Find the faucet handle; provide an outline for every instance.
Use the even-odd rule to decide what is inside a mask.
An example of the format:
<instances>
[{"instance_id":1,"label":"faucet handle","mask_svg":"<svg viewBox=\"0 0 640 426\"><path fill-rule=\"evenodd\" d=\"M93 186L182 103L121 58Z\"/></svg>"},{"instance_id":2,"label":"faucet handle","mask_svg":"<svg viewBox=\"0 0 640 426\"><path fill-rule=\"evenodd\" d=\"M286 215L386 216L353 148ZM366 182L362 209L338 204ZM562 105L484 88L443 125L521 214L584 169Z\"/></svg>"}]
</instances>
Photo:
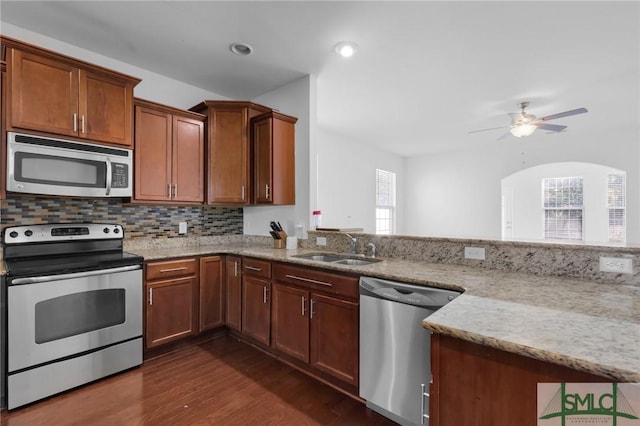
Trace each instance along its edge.
<instances>
[{"instance_id":1,"label":"faucet handle","mask_svg":"<svg viewBox=\"0 0 640 426\"><path fill-rule=\"evenodd\" d=\"M371 242L366 246L371 249L371 256L373 259L376 255L376 245Z\"/></svg>"}]
</instances>

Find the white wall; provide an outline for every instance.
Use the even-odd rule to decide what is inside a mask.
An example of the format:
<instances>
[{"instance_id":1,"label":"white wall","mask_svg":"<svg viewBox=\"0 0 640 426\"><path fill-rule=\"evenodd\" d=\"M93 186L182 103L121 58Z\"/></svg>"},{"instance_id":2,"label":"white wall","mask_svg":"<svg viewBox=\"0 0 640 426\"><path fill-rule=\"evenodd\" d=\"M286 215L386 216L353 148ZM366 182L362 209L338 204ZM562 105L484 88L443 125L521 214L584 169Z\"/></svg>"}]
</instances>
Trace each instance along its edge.
<instances>
[{"instance_id":1,"label":"white wall","mask_svg":"<svg viewBox=\"0 0 640 426\"><path fill-rule=\"evenodd\" d=\"M2 35L10 37L62 54L142 79L140 83L134 88L134 96L140 98L183 109L188 109L204 100L227 99L220 95L161 75L78 47L4 22L0 22Z\"/></svg>"},{"instance_id":2,"label":"white wall","mask_svg":"<svg viewBox=\"0 0 640 426\"><path fill-rule=\"evenodd\" d=\"M310 148L312 144L312 136L316 121L315 104L317 85L315 77L311 76L306 76L280 88L253 99L253 101L276 109L285 114L294 116L298 118L295 128L296 205L292 206L253 206L244 208L244 233L250 235L269 235L269 222L273 220L279 221L289 235L296 235L305 239L310 219Z\"/></svg>"},{"instance_id":3,"label":"white wall","mask_svg":"<svg viewBox=\"0 0 640 426\"><path fill-rule=\"evenodd\" d=\"M317 176L312 176L312 186L316 182L318 199L314 208L322 211L322 227L362 227L367 233L375 233L376 177L376 168L396 173L397 199L397 211L402 213L403 203L404 161L402 157L343 137L322 129L318 134L317 159ZM396 222L396 233L403 233L402 216Z\"/></svg>"},{"instance_id":4,"label":"white wall","mask_svg":"<svg viewBox=\"0 0 640 426\"><path fill-rule=\"evenodd\" d=\"M501 239L501 180L515 172L541 164L570 161L600 164L627 172L627 241L634 244L640 241L639 216L640 191L638 159L640 155L638 128L615 128L601 134L583 134L577 125L566 133L551 135L540 132L523 139L509 138L489 144L479 144L478 148L461 151L453 151L407 159L405 181L405 230L407 234L427 236L473 237L493 239Z\"/></svg>"},{"instance_id":5,"label":"white wall","mask_svg":"<svg viewBox=\"0 0 640 426\"><path fill-rule=\"evenodd\" d=\"M503 220L507 219L510 223L509 229L504 230L507 235L503 234L503 239L518 240L539 240L544 239L544 221L542 203L542 188L541 183L543 178L558 177L583 177L583 206L584 210L583 221L583 231L584 241L592 243L608 243L608 211L606 202L607 196L607 178L609 174L620 173L619 170L594 164L571 162L564 162L537 166L523 170L505 178L502 183L502 196L510 199L507 203L510 207L503 216Z\"/></svg>"}]
</instances>

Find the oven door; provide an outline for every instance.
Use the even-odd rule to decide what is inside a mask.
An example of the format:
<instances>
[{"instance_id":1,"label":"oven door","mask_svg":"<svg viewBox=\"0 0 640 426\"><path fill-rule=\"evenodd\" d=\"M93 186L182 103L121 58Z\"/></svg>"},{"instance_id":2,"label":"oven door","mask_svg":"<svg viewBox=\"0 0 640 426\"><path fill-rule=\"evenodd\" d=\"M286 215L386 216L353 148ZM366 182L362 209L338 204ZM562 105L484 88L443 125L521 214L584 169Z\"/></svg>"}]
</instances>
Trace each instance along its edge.
<instances>
[{"instance_id":1,"label":"oven door","mask_svg":"<svg viewBox=\"0 0 640 426\"><path fill-rule=\"evenodd\" d=\"M140 337L142 333L142 270L140 264L117 268L46 277L16 278L9 281L7 290L8 330L8 373L50 362L62 358L90 352L117 343Z\"/></svg>"}]
</instances>

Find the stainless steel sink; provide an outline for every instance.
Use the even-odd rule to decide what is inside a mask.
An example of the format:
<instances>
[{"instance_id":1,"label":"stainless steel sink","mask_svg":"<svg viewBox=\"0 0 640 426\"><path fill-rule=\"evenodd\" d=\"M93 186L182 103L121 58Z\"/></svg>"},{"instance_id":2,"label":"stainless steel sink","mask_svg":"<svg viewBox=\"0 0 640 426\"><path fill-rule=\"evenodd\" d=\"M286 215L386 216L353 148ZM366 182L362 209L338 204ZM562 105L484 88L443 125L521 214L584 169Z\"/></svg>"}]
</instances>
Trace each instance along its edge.
<instances>
[{"instance_id":1,"label":"stainless steel sink","mask_svg":"<svg viewBox=\"0 0 640 426\"><path fill-rule=\"evenodd\" d=\"M379 262L381 259L358 257L354 257L350 255L328 254L317 253L308 254L294 255L293 257L327 263L344 264L344 265L359 266L369 265L370 264Z\"/></svg>"}]
</instances>

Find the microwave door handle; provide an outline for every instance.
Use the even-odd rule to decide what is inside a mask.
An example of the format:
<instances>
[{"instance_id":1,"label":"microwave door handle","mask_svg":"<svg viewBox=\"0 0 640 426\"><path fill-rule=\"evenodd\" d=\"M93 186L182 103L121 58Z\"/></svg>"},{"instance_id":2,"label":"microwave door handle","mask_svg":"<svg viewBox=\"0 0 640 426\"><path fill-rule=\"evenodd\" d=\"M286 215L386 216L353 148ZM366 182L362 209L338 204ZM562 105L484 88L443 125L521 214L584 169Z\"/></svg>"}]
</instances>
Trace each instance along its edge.
<instances>
[{"instance_id":1,"label":"microwave door handle","mask_svg":"<svg viewBox=\"0 0 640 426\"><path fill-rule=\"evenodd\" d=\"M106 157L106 196L110 195L112 184L112 167L110 158Z\"/></svg>"}]
</instances>

